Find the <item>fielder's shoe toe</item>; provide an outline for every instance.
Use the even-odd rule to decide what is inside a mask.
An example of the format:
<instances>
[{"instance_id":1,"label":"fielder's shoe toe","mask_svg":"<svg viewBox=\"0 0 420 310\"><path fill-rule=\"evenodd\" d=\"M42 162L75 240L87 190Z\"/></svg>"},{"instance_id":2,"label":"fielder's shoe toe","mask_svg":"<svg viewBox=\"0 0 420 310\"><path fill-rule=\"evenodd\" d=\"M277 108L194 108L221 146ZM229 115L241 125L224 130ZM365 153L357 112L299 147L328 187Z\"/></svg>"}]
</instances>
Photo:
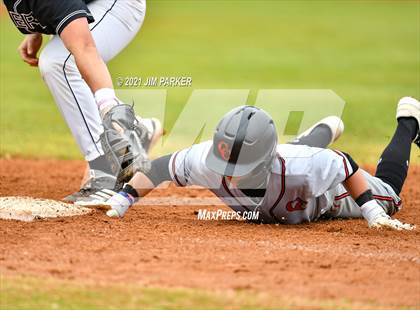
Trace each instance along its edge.
<instances>
[{"instance_id":1,"label":"fielder's shoe toe","mask_svg":"<svg viewBox=\"0 0 420 310\"><path fill-rule=\"evenodd\" d=\"M116 177L98 170L89 170L90 177L86 183L82 186L80 190L65 197L63 200L67 202L71 202L75 203L79 201L91 200L90 196L102 190L118 191L120 186L117 183Z\"/></svg>"},{"instance_id":2,"label":"fielder's shoe toe","mask_svg":"<svg viewBox=\"0 0 420 310\"><path fill-rule=\"evenodd\" d=\"M110 198L117 194L117 192L109 189L103 189L95 192L86 197L79 199L74 203L79 206L90 207L100 207L106 209L110 209L111 207L105 203L110 199Z\"/></svg>"},{"instance_id":3,"label":"fielder's shoe toe","mask_svg":"<svg viewBox=\"0 0 420 310\"><path fill-rule=\"evenodd\" d=\"M92 189L88 188L83 188L82 186L82 188L75 192L69 195L68 195L62 199L65 202L71 202L75 203L78 200L84 197L87 197L94 192Z\"/></svg>"}]
</instances>

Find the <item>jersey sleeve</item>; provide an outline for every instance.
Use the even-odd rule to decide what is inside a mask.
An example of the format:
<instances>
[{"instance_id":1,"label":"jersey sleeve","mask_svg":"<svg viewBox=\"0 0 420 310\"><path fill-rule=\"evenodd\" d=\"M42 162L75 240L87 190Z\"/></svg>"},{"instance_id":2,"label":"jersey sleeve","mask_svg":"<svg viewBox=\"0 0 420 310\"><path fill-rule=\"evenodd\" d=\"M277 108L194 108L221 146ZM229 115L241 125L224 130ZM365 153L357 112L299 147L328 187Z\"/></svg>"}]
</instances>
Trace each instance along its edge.
<instances>
[{"instance_id":1,"label":"jersey sleeve","mask_svg":"<svg viewBox=\"0 0 420 310\"><path fill-rule=\"evenodd\" d=\"M190 149L185 149L175 152L171 157L169 163L169 169L170 175L173 181L178 186L187 186L189 179L188 177L191 164L188 157L188 153Z\"/></svg>"},{"instance_id":2,"label":"jersey sleeve","mask_svg":"<svg viewBox=\"0 0 420 310\"><path fill-rule=\"evenodd\" d=\"M355 171L347 156L341 152L328 149L324 149L317 152L312 155L311 166L308 177L309 188L312 195L317 197L323 194L327 191L335 187L350 177Z\"/></svg>"},{"instance_id":3,"label":"jersey sleeve","mask_svg":"<svg viewBox=\"0 0 420 310\"><path fill-rule=\"evenodd\" d=\"M33 8L34 14L38 19L41 24L46 25L51 29L54 29L54 33L60 35L64 28L71 22L79 18L87 18L89 23L94 22L94 19L92 15L84 1L80 0L67 0L63 1L51 0L41 0L43 1L38 1L37 6Z\"/></svg>"},{"instance_id":4,"label":"jersey sleeve","mask_svg":"<svg viewBox=\"0 0 420 310\"><path fill-rule=\"evenodd\" d=\"M195 185L210 188L218 187L221 181L221 177L207 168L205 164L205 159L211 146L211 141L207 141L199 144L196 144L190 147L177 152L173 153L169 162L169 171L172 179L176 184L178 186L186 186Z\"/></svg>"}]
</instances>

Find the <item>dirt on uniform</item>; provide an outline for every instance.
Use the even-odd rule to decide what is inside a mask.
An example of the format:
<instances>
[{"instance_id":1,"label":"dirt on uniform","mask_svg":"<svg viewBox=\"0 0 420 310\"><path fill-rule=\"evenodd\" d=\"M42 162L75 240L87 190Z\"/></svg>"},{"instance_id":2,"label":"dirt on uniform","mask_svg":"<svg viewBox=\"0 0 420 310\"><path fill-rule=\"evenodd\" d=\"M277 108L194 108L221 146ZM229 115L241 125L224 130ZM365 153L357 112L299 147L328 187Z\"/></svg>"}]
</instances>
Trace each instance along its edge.
<instances>
[{"instance_id":1,"label":"dirt on uniform","mask_svg":"<svg viewBox=\"0 0 420 310\"><path fill-rule=\"evenodd\" d=\"M123 220L110 219L100 210L88 215L36 221L27 223L15 221L0 220L0 272L6 275L22 274L107 283L138 283L144 285L170 287L188 287L221 290L227 289L266 292L273 295L311 298L346 299L366 302L371 301L388 306L401 305L420 307L420 255L419 251L420 217L420 166L412 167L402 195L404 201L403 210L396 215L397 219L418 225L415 231L405 232L368 229L365 220L336 220L292 226L259 225L233 220L203 221L197 219L197 210L205 207L188 205L138 206L130 210ZM42 198L59 199L78 189L84 168L83 162L73 161L2 159L0 163L0 196L28 196ZM207 190L170 187L166 189L155 190L151 195L162 197L178 197L177 201L191 197L215 197ZM207 206L210 211L221 207Z\"/></svg>"}]
</instances>

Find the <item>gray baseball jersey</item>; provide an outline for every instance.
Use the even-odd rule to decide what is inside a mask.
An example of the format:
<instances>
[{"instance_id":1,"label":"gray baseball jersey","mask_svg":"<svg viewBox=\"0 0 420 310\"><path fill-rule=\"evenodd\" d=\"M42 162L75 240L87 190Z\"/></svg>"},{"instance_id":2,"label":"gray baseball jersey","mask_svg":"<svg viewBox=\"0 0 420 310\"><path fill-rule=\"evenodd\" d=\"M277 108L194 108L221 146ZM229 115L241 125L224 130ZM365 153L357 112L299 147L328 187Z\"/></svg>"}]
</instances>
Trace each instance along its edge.
<instances>
[{"instance_id":1,"label":"gray baseball jersey","mask_svg":"<svg viewBox=\"0 0 420 310\"><path fill-rule=\"evenodd\" d=\"M250 211L260 211L259 221L266 223L275 223L294 224L315 221L323 217L339 217L344 218L361 217L360 208L349 195L341 183L354 172L346 156L339 152L328 149L323 149L300 145L282 144L277 146L277 155L274 161L264 197L248 197L241 190L230 185L226 178L217 174L206 167L205 160L208 152L212 146L212 141L207 141L177 152L172 155L169 165L171 176L174 182L179 186L197 185L210 189L232 209L239 212ZM401 205L401 200L394 192L390 186L379 179L364 172L375 198L388 214L394 214Z\"/></svg>"}]
</instances>

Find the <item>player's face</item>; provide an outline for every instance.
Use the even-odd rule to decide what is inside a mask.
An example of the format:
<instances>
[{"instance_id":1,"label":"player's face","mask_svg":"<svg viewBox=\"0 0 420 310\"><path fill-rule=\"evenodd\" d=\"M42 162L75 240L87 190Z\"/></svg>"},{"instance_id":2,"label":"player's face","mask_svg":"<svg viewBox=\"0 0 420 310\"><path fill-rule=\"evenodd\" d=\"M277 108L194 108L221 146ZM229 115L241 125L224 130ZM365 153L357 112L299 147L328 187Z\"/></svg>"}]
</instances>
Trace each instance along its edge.
<instances>
[{"instance_id":1,"label":"player's face","mask_svg":"<svg viewBox=\"0 0 420 310\"><path fill-rule=\"evenodd\" d=\"M236 177L230 176L225 176L225 179L228 180L231 185L237 188L242 189L265 189L267 186L271 172L272 165L274 160L274 155L271 161L267 162L263 162L258 165L254 170L247 174L243 176ZM274 148L273 152L274 154L275 150Z\"/></svg>"},{"instance_id":2,"label":"player's face","mask_svg":"<svg viewBox=\"0 0 420 310\"><path fill-rule=\"evenodd\" d=\"M270 172L266 170L261 167L257 167L255 170L248 174L243 176L237 177L227 176L225 177L229 182L231 185L237 188L244 189L256 189L265 188L268 181L269 176Z\"/></svg>"},{"instance_id":3,"label":"player's face","mask_svg":"<svg viewBox=\"0 0 420 310\"><path fill-rule=\"evenodd\" d=\"M236 187L238 186L238 182L240 181L241 177L239 177L227 176L226 178L229 182L231 184Z\"/></svg>"}]
</instances>

